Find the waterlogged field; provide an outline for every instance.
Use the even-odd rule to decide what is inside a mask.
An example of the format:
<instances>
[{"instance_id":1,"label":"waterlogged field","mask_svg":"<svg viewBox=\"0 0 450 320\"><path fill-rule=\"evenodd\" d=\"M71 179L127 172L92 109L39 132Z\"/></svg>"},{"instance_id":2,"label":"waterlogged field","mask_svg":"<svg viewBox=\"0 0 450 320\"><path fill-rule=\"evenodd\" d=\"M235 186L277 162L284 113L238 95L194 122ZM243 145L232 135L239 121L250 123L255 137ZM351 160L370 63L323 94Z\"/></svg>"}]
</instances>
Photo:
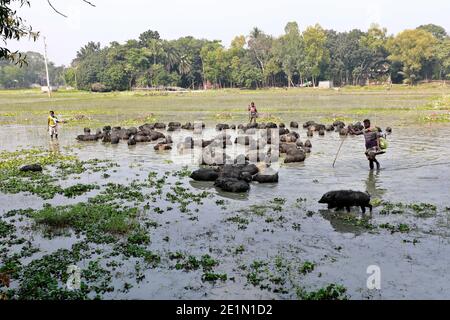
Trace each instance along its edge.
<instances>
[{"instance_id":1,"label":"waterlogged field","mask_svg":"<svg viewBox=\"0 0 450 320\"><path fill-rule=\"evenodd\" d=\"M78 92L57 92L51 100L36 91L0 91L0 298L5 299L273 299L337 299L450 298L450 276L447 271L450 260L450 152L448 146L450 89L439 87L397 88L390 89L343 89L338 91L295 90L231 91L165 94L125 93L93 94ZM217 190L212 183L191 181L189 174L198 167L193 156L179 153L176 149L156 153L151 142L130 146L124 141L114 145L97 142L78 142L74 139L87 126L94 130L106 124L128 126L159 121L205 121L204 139L215 137L215 123L237 124L246 122L246 107L252 99L256 103L264 121L284 122L313 120L327 124L339 119L349 123L369 117L377 126L393 128L387 153L379 157L383 170L369 173L362 136L344 138L333 132L311 138L312 150L303 164L279 164L279 184L252 184L248 194L231 194ZM363 215L354 207L350 213L330 211L317 202L326 191L350 189L370 192L374 208L372 215ZM53 108L59 117L70 121L60 127L60 141L50 141L46 131L46 115ZM368 290L369 266L378 266L381 273L381 290ZM18 170L23 164L40 163L44 168L43 173L23 173ZM193 135L192 131L182 130L170 133L175 143ZM66 283L73 284L78 271L80 275L80 288L73 291ZM331 165L343 138L344 143L335 167ZM301 140L306 141L306 132L299 128Z\"/></svg>"}]
</instances>

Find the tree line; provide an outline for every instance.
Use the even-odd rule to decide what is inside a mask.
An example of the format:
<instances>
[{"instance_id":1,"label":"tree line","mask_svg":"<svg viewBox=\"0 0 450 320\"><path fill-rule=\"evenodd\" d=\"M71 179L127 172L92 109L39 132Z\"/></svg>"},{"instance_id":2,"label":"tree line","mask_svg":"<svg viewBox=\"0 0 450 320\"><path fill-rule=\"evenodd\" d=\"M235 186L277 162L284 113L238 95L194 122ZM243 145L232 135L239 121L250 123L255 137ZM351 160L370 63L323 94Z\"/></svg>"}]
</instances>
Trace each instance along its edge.
<instances>
[{"instance_id":1,"label":"tree line","mask_svg":"<svg viewBox=\"0 0 450 320\"><path fill-rule=\"evenodd\" d=\"M44 55L36 52L26 52L21 55L26 58L26 62L21 65L5 59L0 59L0 88L28 88L34 86L42 85L46 86L46 76ZM67 70L64 66L56 66L53 62L49 62L48 65L50 82L52 86L60 86L66 84L64 77Z\"/></svg>"},{"instance_id":2,"label":"tree line","mask_svg":"<svg viewBox=\"0 0 450 320\"><path fill-rule=\"evenodd\" d=\"M296 22L288 22L284 30L284 34L278 37L272 36L255 27L247 36L236 36L228 48L217 40L197 39L189 36L173 40L162 39L157 31L148 30L140 35L138 39L127 40L123 45L115 41L103 47L99 43L90 42L79 50L70 66L64 70L64 80L67 85L83 90L103 91L118 90L128 90L138 87L167 87L172 86L195 89L212 88L253 88L307 86L316 86L320 80L331 80L336 86L351 85L365 85L369 83L398 83L415 84L422 80L445 80L450 78L450 37L444 28L433 24L419 26L418 28L403 31L396 35L388 35L386 29L374 24L366 32L356 29L345 32L324 29L318 23L301 31Z\"/></svg>"},{"instance_id":3,"label":"tree line","mask_svg":"<svg viewBox=\"0 0 450 320\"><path fill-rule=\"evenodd\" d=\"M175 86L194 89L207 87L222 88L256 88L269 87L316 86L319 80L331 80L336 85L364 85L370 81L382 83L388 82L414 84L421 80L442 80L450 78L450 38L445 29L436 25L424 25L412 30L406 30L395 36L387 34L387 30L377 25L373 25L365 32L357 29L347 32L339 32L324 29L318 24L300 31L297 22L290 22L286 25L283 36L274 37L255 27L247 37L241 35L234 38L229 47L225 48L220 41L212 41L190 37L184 37L170 41L162 39L157 31L147 31L141 34L137 40L130 40L123 44L115 42L103 48L97 43L90 42L78 52L66 74L66 80L73 86L88 90L95 86L105 90L126 90L136 87Z\"/></svg>"}]
</instances>

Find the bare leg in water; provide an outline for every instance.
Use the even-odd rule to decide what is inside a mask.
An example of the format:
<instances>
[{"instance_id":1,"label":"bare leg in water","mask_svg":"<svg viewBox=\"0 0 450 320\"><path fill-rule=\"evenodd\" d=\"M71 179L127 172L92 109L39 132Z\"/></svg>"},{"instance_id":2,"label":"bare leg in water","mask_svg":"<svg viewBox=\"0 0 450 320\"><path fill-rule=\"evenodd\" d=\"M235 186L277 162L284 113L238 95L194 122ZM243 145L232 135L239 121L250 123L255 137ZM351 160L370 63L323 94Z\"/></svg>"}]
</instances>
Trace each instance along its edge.
<instances>
[{"instance_id":1,"label":"bare leg in water","mask_svg":"<svg viewBox=\"0 0 450 320\"><path fill-rule=\"evenodd\" d=\"M380 164L376 158L375 153L371 151L372 152L367 153L367 157L369 161L369 164L370 170L374 170L374 163L376 164L377 170L380 170Z\"/></svg>"}]
</instances>

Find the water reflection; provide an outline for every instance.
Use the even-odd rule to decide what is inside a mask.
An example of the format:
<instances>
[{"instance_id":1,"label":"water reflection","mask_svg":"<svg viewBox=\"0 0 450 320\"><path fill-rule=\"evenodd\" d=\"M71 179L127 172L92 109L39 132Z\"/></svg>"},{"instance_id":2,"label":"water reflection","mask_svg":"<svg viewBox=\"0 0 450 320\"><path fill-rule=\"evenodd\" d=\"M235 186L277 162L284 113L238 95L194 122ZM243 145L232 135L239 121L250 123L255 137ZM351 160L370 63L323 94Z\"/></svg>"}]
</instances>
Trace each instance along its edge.
<instances>
[{"instance_id":1,"label":"water reflection","mask_svg":"<svg viewBox=\"0 0 450 320\"><path fill-rule=\"evenodd\" d=\"M370 223L372 216L370 213L362 214L358 211L360 209L357 208L348 213L344 211L319 210L319 212L324 219L329 221L331 226L336 232L343 233L348 233L353 234L356 236L370 231Z\"/></svg>"},{"instance_id":2,"label":"water reflection","mask_svg":"<svg viewBox=\"0 0 450 320\"><path fill-rule=\"evenodd\" d=\"M220 189L214 187L214 182L207 182L190 180L189 183L191 186L199 190L204 191L212 192L216 191L216 195L227 199L234 200L245 200L245 201L249 199L249 194L248 192L244 193L234 193L221 191Z\"/></svg>"},{"instance_id":3,"label":"water reflection","mask_svg":"<svg viewBox=\"0 0 450 320\"><path fill-rule=\"evenodd\" d=\"M375 171L369 171L368 177L365 181L366 187L366 191L370 194L372 199L376 198L381 199L384 194L385 194L386 190L387 189L380 188L381 180L381 172L382 171L379 170Z\"/></svg>"},{"instance_id":4,"label":"water reflection","mask_svg":"<svg viewBox=\"0 0 450 320\"><path fill-rule=\"evenodd\" d=\"M59 154L60 152L60 145L58 140L54 140L52 138L49 142L48 148L50 153Z\"/></svg>"}]
</instances>

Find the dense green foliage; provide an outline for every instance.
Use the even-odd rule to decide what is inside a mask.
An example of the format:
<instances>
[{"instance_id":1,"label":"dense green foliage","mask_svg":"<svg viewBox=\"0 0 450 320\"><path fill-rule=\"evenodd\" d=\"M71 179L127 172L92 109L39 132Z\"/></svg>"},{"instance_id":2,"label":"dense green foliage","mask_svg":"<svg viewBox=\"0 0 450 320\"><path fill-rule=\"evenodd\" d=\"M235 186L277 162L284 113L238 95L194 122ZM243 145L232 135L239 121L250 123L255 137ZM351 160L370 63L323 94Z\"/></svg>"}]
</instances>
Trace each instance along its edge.
<instances>
[{"instance_id":1,"label":"dense green foliage","mask_svg":"<svg viewBox=\"0 0 450 320\"><path fill-rule=\"evenodd\" d=\"M33 32L31 27L25 25L24 20L17 15L17 11L13 9L13 5L21 7L30 5L30 2L26 0L0 0L0 38L5 45L9 39L19 40L21 38L28 36L35 39L38 35L38 33ZM17 63L21 65L25 62L23 55L18 52L12 52L6 47L0 46L0 61L4 59Z\"/></svg>"},{"instance_id":2,"label":"dense green foliage","mask_svg":"<svg viewBox=\"0 0 450 320\"><path fill-rule=\"evenodd\" d=\"M187 88L225 88L229 87L248 88L295 86L316 86L319 80L332 80L335 85L363 85L369 82L385 83L391 81L395 83L415 83L420 80L442 80L450 77L450 38L444 28L434 25L421 26L414 30L406 30L395 36L387 36L387 30L373 24L366 33L357 29L347 32L338 32L331 30L325 30L319 25L311 26L302 32L296 22L289 22L285 28L285 33L277 38L266 34L258 28L254 28L247 37L237 36L227 49L218 41L199 40L192 37L185 37L169 41L161 39L158 32L149 30L140 35L138 40L130 40L123 44L115 42L103 48L97 43L89 43L79 51L71 67L66 72L66 82L81 89L98 91L119 90L127 90L136 87L176 86Z\"/></svg>"}]
</instances>

